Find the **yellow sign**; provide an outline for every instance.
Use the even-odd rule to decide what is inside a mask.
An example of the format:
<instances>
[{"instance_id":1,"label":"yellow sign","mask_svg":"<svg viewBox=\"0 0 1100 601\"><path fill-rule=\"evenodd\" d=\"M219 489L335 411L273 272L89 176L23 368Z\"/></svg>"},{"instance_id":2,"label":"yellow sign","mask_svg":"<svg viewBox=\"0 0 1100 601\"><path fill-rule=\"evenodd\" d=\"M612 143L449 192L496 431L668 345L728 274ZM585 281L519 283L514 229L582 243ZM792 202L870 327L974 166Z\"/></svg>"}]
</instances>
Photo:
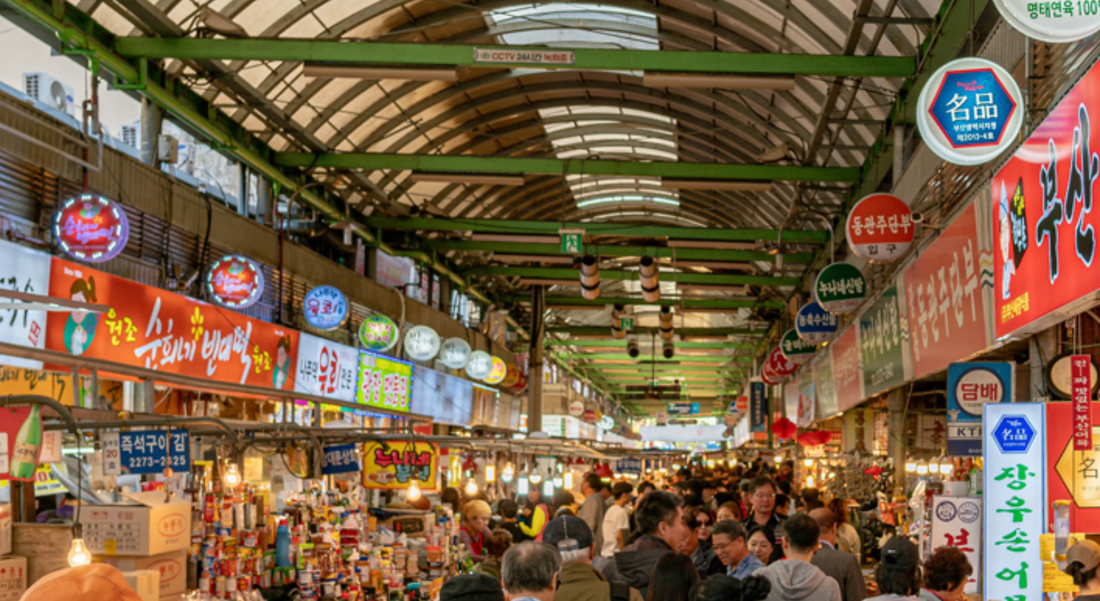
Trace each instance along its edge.
<instances>
[{"instance_id":1,"label":"yellow sign","mask_svg":"<svg viewBox=\"0 0 1100 601\"><path fill-rule=\"evenodd\" d=\"M503 360L495 356L492 356L492 369L489 375L483 379L486 383L494 385L502 382L507 374L507 365Z\"/></svg>"},{"instance_id":2,"label":"yellow sign","mask_svg":"<svg viewBox=\"0 0 1100 601\"><path fill-rule=\"evenodd\" d=\"M423 491L435 491L438 487L438 448L433 444L421 442L399 441L384 443L372 443L365 446L363 458L363 487L369 489L404 489L415 480Z\"/></svg>"},{"instance_id":3,"label":"yellow sign","mask_svg":"<svg viewBox=\"0 0 1100 601\"><path fill-rule=\"evenodd\" d=\"M1074 438L1070 437L1056 464L1055 469L1078 506L1082 508L1095 508L1100 507L1100 452L1095 450L1083 451L1074 451L1072 447ZM1093 428L1093 438L1100 436L1100 428Z\"/></svg>"},{"instance_id":4,"label":"yellow sign","mask_svg":"<svg viewBox=\"0 0 1100 601\"><path fill-rule=\"evenodd\" d=\"M67 406L73 406L72 378L70 374L5 366L0 366L0 395L37 394L49 397ZM122 383L110 381L101 380L99 394L102 399L117 409L122 409ZM82 377L81 403L86 409L95 407L90 396L91 377Z\"/></svg>"},{"instance_id":5,"label":"yellow sign","mask_svg":"<svg viewBox=\"0 0 1100 601\"><path fill-rule=\"evenodd\" d=\"M1054 553L1054 534L1041 534L1040 539L1040 554L1043 560L1043 592L1078 592L1078 587L1074 585L1071 577L1060 570L1056 562L1052 560ZM1077 540L1084 540L1085 534L1070 534L1070 546Z\"/></svg>"}]
</instances>

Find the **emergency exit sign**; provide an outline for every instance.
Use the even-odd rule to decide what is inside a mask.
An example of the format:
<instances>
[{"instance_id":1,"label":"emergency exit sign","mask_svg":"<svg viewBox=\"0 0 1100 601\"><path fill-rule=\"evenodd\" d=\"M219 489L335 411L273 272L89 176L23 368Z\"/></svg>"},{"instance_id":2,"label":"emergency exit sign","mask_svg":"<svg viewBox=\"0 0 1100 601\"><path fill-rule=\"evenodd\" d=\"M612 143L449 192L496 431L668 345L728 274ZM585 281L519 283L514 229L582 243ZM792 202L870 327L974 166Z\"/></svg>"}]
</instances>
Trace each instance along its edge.
<instances>
[{"instance_id":1,"label":"emergency exit sign","mask_svg":"<svg viewBox=\"0 0 1100 601\"><path fill-rule=\"evenodd\" d=\"M634 317L621 317L620 320L620 329L624 331L628 331L633 330L634 326Z\"/></svg>"},{"instance_id":2,"label":"emergency exit sign","mask_svg":"<svg viewBox=\"0 0 1100 601\"><path fill-rule=\"evenodd\" d=\"M567 254L583 254L583 240L584 230L560 230L561 252Z\"/></svg>"}]
</instances>

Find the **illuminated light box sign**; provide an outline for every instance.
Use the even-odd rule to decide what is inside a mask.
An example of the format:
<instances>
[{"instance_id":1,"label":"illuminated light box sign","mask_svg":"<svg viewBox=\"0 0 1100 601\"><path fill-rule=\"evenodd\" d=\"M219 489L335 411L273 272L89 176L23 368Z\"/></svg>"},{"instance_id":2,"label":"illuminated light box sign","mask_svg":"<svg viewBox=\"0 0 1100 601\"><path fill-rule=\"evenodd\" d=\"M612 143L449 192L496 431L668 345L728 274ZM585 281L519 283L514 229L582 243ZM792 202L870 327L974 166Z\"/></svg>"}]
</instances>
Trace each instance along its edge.
<instances>
[{"instance_id":1,"label":"illuminated light box sign","mask_svg":"<svg viewBox=\"0 0 1100 601\"><path fill-rule=\"evenodd\" d=\"M127 218L122 208L115 202L97 195L88 194L65 201L55 214L53 227L54 235L63 251L70 256L76 259L89 262L103 262L114 258L125 248L130 231Z\"/></svg>"},{"instance_id":2,"label":"illuminated light box sign","mask_svg":"<svg viewBox=\"0 0 1100 601\"><path fill-rule=\"evenodd\" d=\"M250 259L237 255L228 255L214 262L206 274L206 288L210 297L217 303L230 308L241 309L249 307L256 303L262 295L264 287L264 277L258 264Z\"/></svg>"},{"instance_id":3,"label":"illuminated light box sign","mask_svg":"<svg viewBox=\"0 0 1100 601\"><path fill-rule=\"evenodd\" d=\"M806 303L800 310L796 318L795 329L799 337L809 344L816 345L828 341L837 331L839 324L837 315L827 311L817 302Z\"/></svg>"},{"instance_id":4,"label":"illuminated light box sign","mask_svg":"<svg viewBox=\"0 0 1100 601\"><path fill-rule=\"evenodd\" d=\"M374 352L386 352L393 348L399 339L397 325L389 317L379 314L374 314L365 319L361 324L359 330L360 341L367 350Z\"/></svg>"},{"instance_id":5,"label":"illuminated light box sign","mask_svg":"<svg viewBox=\"0 0 1100 601\"><path fill-rule=\"evenodd\" d=\"M414 370L413 363L379 355L365 351L359 351L358 380L356 395L356 402L361 405L407 413L409 409Z\"/></svg>"},{"instance_id":6,"label":"illuminated light box sign","mask_svg":"<svg viewBox=\"0 0 1100 601\"><path fill-rule=\"evenodd\" d=\"M1013 28L1031 38L1050 43L1064 43L1082 39L1100 31L1100 10L1094 0L1081 0L1046 2L1035 2L1031 0L993 0L999 12Z\"/></svg>"},{"instance_id":7,"label":"illuminated light box sign","mask_svg":"<svg viewBox=\"0 0 1100 601\"><path fill-rule=\"evenodd\" d=\"M789 361L798 365L802 365L811 359L816 352L816 345L803 339L794 328L790 328L783 336L780 344L780 348L784 357Z\"/></svg>"},{"instance_id":8,"label":"illuminated light box sign","mask_svg":"<svg viewBox=\"0 0 1100 601\"><path fill-rule=\"evenodd\" d=\"M325 285L313 288L306 296L303 302L303 310L307 323L311 326L321 330L333 330L343 325L349 314L349 304L344 294L337 288Z\"/></svg>"},{"instance_id":9,"label":"illuminated light box sign","mask_svg":"<svg viewBox=\"0 0 1100 601\"><path fill-rule=\"evenodd\" d=\"M507 366L503 360L495 356L491 356L492 366L490 374L483 378L484 382L494 385L501 383L507 374Z\"/></svg>"},{"instance_id":10,"label":"illuminated light box sign","mask_svg":"<svg viewBox=\"0 0 1100 601\"><path fill-rule=\"evenodd\" d=\"M437 446L430 443L411 441L390 441L386 443L370 443L365 445L363 457L363 487L367 489L377 489L392 490L407 488L410 483L415 480L423 491L430 492L438 489L438 462L439 452Z\"/></svg>"},{"instance_id":11,"label":"illuminated light box sign","mask_svg":"<svg viewBox=\"0 0 1100 601\"><path fill-rule=\"evenodd\" d=\"M856 310L866 297L867 290L865 278L860 270L853 265L846 263L834 263L825 267L816 278L814 286L814 298L825 310L834 313L848 313Z\"/></svg>"},{"instance_id":12,"label":"illuminated light box sign","mask_svg":"<svg viewBox=\"0 0 1100 601\"><path fill-rule=\"evenodd\" d=\"M883 193L876 193L863 198L853 208L849 214L846 224L846 231L850 249L857 255L868 260L881 261L891 261L897 259L909 249L914 239L915 231L910 208L898 197Z\"/></svg>"},{"instance_id":13,"label":"illuminated light box sign","mask_svg":"<svg viewBox=\"0 0 1100 601\"><path fill-rule=\"evenodd\" d=\"M983 407L988 403L1011 402L1014 377L1014 364L1007 362L977 362L973 363L952 363L948 370L948 417L947 448L949 456L969 456L978 457L982 456L981 427Z\"/></svg>"},{"instance_id":14,"label":"illuminated light box sign","mask_svg":"<svg viewBox=\"0 0 1100 601\"><path fill-rule=\"evenodd\" d=\"M170 442L168 431L114 432L105 433L101 436L104 455L104 475L137 474L162 474L167 467L178 472L187 472L191 466L189 433L185 430L172 430Z\"/></svg>"}]
</instances>

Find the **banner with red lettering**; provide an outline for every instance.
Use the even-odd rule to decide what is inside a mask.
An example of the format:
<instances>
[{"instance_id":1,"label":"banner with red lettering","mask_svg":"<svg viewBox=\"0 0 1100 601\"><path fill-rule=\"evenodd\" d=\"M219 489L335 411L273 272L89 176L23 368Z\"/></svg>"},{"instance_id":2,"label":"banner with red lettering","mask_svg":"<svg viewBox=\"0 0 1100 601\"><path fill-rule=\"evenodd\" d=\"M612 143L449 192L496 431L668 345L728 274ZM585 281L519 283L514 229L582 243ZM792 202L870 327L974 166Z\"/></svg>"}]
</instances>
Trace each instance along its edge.
<instances>
[{"instance_id":1,"label":"banner with red lettering","mask_svg":"<svg viewBox=\"0 0 1100 601\"><path fill-rule=\"evenodd\" d=\"M982 297L979 256L981 252L977 237L975 204L971 203L904 272L904 281L910 317L910 336L914 379L945 369L952 363L979 352L988 346L986 338L986 313Z\"/></svg>"},{"instance_id":2,"label":"banner with red lettering","mask_svg":"<svg viewBox=\"0 0 1100 601\"><path fill-rule=\"evenodd\" d=\"M438 449L435 444L413 441L392 441L384 443L380 442L366 444L363 457L363 487L369 489L404 489L414 480L423 491L435 491L438 487Z\"/></svg>"},{"instance_id":3,"label":"banner with red lettering","mask_svg":"<svg viewBox=\"0 0 1100 601\"><path fill-rule=\"evenodd\" d=\"M1073 412L1073 432L1074 450L1092 450L1092 424L1090 408L1091 376L1091 358L1087 355L1072 355L1071 360L1072 394Z\"/></svg>"},{"instance_id":4,"label":"banner with red lettering","mask_svg":"<svg viewBox=\"0 0 1100 601\"><path fill-rule=\"evenodd\" d=\"M1096 64L1052 111L992 180L993 214L996 336L1000 338L1015 333L1025 334L1047 327L1048 322L1065 317L1051 314L1081 300L1096 298L1100 283L1100 261L1095 261L1097 215L1092 213L1093 187L1100 172L1100 138L1094 135L1091 119L1100 117L1100 64ZM1051 320L1038 321L1050 314Z\"/></svg>"},{"instance_id":5,"label":"banner with red lettering","mask_svg":"<svg viewBox=\"0 0 1100 601\"><path fill-rule=\"evenodd\" d=\"M296 354L299 340L299 332L245 316L233 311L119 277L55 257L52 261L49 295L57 297L110 306L110 311L98 314L80 311L49 314L45 347L52 350L193 377L198 388L211 381L293 390Z\"/></svg>"},{"instance_id":6,"label":"banner with red lettering","mask_svg":"<svg viewBox=\"0 0 1100 601\"><path fill-rule=\"evenodd\" d=\"M838 336L835 342L828 347L825 352L831 352L833 356L833 374L838 411L844 411L860 403L863 399L863 385L861 352L858 335L859 331L858 324L854 324Z\"/></svg>"}]
</instances>

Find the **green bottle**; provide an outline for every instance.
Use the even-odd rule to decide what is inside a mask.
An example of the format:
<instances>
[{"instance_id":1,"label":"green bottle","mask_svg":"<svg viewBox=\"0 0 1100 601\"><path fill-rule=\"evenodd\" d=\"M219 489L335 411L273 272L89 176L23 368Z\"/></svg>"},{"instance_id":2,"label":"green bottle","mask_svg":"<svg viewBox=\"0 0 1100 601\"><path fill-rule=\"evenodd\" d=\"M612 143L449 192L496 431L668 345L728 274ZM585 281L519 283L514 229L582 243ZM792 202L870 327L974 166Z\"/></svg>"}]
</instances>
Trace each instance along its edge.
<instances>
[{"instance_id":1,"label":"green bottle","mask_svg":"<svg viewBox=\"0 0 1100 601\"><path fill-rule=\"evenodd\" d=\"M39 454L42 444L42 430L39 406L35 405L31 409L31 413L21 427L15 440L9 471L11 478L22 480L32 480L35 476Z\"/></svg>"}]
</instances>

